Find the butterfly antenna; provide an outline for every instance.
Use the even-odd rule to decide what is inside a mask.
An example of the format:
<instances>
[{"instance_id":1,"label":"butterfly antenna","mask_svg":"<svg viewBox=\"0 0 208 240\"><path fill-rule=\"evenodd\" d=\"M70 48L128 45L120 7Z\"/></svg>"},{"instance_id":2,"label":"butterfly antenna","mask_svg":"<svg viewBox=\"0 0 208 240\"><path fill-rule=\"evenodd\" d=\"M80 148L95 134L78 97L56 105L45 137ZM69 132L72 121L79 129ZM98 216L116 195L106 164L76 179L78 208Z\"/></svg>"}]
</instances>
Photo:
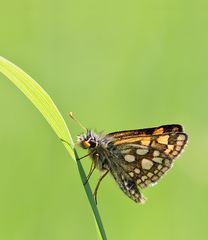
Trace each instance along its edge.
<instances>
[{"instance_id":1,"label":"butterfly antenna","mask_svg":"<svg viewBox=\"0 0 208 240\"><path fill-rule=\"evenodd\" d=\"M73 112L70 112L69 115L75 122L77 122L80 127L86 131L87 131L87 128L83 126L79 120L74 116Z\"/></svg>"}]
</instances>

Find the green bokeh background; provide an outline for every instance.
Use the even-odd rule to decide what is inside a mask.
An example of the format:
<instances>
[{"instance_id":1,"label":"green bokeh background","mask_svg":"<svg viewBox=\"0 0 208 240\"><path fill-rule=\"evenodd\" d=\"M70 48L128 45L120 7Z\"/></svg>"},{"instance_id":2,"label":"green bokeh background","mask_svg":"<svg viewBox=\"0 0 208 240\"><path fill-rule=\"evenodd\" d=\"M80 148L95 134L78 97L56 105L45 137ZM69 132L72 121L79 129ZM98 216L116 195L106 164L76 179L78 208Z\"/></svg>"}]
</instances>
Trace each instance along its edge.
<instances>
[{"instance_id":1,"label":"green bokeh background","mask_svg":"<svg viewBox=\"0 0 208 240\"><path fill-rule=\"evenodd\" d=\"M159 240L184 240L207 239L208 227L208 183L207 132L208 113L207 109L208 99L208 69L207 65L208 53L208 2L203 0L185 1L145 1L108 1L83 0L75 1L25 1L5 1L1 3L0 28L0 54L18 65L40 83L53 99L65 118L74 139L81 129L67 116L70 111L74 111L82 122L88 127L101 131L109 132L117 130L151 127L169 123L182 123L190 137L188 146L171 171L154 187L142 191L149 201L144 205L138 205L123 195L110 176L105 179L99 191L99 209L104 223L108 238L114 240L136 239ZM0 126L0 240L40 240L97 239L97 234L91 210L82 186L76 166L52 130L40 114L23 95L1 74L0 79L0 107L1 111ZM93 188L96 183L100 173L96 173L90 181ZM82 162L87 171L90 165L90 159L86 159Z\"/></svg>"}]
</instances>

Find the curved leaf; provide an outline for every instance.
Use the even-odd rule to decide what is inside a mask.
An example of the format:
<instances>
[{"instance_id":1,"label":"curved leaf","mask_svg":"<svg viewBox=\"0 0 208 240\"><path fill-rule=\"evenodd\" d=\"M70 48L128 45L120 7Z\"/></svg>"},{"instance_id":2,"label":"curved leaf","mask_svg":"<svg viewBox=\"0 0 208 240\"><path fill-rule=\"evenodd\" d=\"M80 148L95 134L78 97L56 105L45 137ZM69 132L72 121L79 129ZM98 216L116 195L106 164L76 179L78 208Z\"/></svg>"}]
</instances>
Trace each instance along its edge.
<instances>
[{"instance_id":1,"label":"curved leaf","mask_svg":"<svg viewBox=\"0 0 208 240\"><path fill-rule=\"evenodd\" d=\"M74 159L77 165L82 182L86 182L86 176L83 168L80 161L75 160L79 158L74 147L74 144L66 124L63 118L58 109L54 103L51 98L41 86L27 74L22 70L11 62L0 56L0 72L6 76L16 87L22 91L25 95L35 106L42 114L64 145L72 158ZM95 219L97 226L99 237L100 239L107 240L105 232L98 210L93 197L91 189L88 182L84 187L86 193L92 209L94 214Z\"/></svg>"}]
</instances>

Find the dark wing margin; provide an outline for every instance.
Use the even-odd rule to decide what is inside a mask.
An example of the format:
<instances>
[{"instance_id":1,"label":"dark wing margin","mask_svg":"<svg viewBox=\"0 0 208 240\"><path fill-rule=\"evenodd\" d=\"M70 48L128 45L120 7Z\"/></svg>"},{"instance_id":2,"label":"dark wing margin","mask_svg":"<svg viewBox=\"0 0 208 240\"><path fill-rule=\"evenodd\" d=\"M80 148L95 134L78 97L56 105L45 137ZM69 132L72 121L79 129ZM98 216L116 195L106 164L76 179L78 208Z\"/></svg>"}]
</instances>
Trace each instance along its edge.
<instances>
[{"instance_id":1,"label":"dark wing margin","mask_svg":"<svg viewBox=\"0 0 208 240\"><path fill-rule=\"evenodd\" d=\"M170 133L183 132L183 128L181 125L177 124L171 124L169 125L162 125L158 127L146 128L142 129L130 130L121 131L113 132L106 135L109 136L116 138L134 137L135 135L140 136L157 135L166 133Z\"/></svg>"}]
</instances>

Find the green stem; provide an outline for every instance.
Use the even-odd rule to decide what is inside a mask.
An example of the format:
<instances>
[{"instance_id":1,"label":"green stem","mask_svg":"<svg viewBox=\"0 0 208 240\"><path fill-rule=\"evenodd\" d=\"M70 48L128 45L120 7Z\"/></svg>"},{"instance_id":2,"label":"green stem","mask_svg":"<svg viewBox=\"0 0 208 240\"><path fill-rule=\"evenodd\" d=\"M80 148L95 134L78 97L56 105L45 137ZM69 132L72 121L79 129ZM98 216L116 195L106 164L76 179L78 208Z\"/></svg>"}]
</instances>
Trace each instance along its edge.
<instances>
[{"instance_id":1,"label":"green stem","mask_svg":"<svg viewBox=\"0 0 208 240\"><path fill-rule=\"evenodd\" d=\"M91 208L93 212L96 222L97 226L99 230L103 240L107 240L107 238L102 221L94 198L92 192L91 188L87 180L87 178L82 165L81 162L82 161L77 161L77 164L81 179L82 179L82 183L85 183L86 181L86 184L83 184L89 203L90 201ZM76 159L79 159L79 157L76 151L76 149L74 149L74 154L75 152Z\"/></svg>"}]
</instances>

